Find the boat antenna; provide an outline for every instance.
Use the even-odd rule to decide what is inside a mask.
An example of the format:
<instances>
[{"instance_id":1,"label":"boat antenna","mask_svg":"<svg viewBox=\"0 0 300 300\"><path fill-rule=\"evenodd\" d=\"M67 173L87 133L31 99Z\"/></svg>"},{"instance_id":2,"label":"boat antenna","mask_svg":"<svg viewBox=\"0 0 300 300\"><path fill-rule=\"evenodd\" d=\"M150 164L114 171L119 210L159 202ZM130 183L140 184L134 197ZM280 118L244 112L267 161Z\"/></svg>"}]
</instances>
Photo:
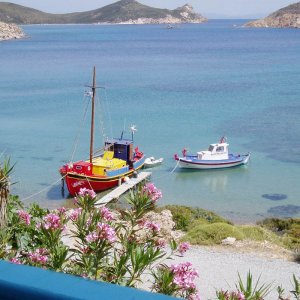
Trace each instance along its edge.
<instances>
[{"instance_id":1,"label":"boat antenna","mask_svg":"<svg viewBox=\"0 0 300 300\"><path fill-rule=\"evenodd\" d=\"M130 128L132 135L132 142L134 139L134 134L137 130L136 125L131 125Z\"/></svg>"}]
</instances>

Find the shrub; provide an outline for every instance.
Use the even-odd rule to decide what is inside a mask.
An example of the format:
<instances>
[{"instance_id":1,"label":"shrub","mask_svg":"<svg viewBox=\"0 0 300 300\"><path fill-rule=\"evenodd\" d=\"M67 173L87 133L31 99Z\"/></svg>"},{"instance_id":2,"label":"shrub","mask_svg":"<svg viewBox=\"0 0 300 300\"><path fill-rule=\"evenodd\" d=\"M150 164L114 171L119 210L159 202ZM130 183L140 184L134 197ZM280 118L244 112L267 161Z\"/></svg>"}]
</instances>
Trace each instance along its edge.
<instances>
[{"instance_id":1,"label":"shrub","mask_svg":"<svg viewBox=\"0 0 300 300\"><path fill-rule=\"evenodd\" d=\"M211 224L205 224L199 225L190 230L185 236L184 239L193 244L207 245L220 244L222 240L228 237L233 237L240 240L246 237L243 232L236 227L232 225L224 223L215 223Z\"/></svg>"},{"instance_id":2,"label":"shrub","mask_svg":"<svg viewBox=\"0 0 300 300\"><path fill-rule=\"evenodd\" d=\"M157 209L160 210L167 209L171 211L175 224L175 229L180 230L187 231L192 228L200 224L217 223L225 223L230 224L232 223L225 219L210 211L203 209L199 208L195 208L184 206L172 205L168 205Z\"/></svg>"}]
</instances>

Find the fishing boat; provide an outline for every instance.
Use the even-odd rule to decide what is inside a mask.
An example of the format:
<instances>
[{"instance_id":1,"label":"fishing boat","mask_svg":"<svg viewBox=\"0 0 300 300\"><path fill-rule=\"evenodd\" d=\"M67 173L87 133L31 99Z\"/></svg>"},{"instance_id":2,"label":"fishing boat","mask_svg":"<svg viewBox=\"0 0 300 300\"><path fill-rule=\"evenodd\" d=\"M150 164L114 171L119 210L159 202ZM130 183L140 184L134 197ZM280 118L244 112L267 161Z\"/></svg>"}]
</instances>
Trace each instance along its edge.
<instances>
[{"instance_id":1,"label":"fishing boat","mask_svg":"<svg viewBox=\"0 0 300 300\"><path fill-rule=\"evenodd\" d=\"M211 144L207 150L197 152L196 154L190 155L187 153L187 149L183 149L181 158L176 154L173 156L178 163L181 168L202 169L211 169L226 168L238 166L247 164L250 157L250 153L244 154L230 154L228 150L229 145L227 141L226 137L222 137L219 143Z\"/></svg>"},{"instance_id":2,"label":"fishing boat","mask_svg":"<svg viewBox=\"0 0 300 300\"><path fill-rule=\"evenodd\" d=\"M155 157L148 157L145 159L144 168L150 168L155 167L161 164L162 164L163 160L163 158L155 159Z\"/></svg>"},{"instance_id":3,"label":"fishing boat","mask_svg":"<svg viewBox=\"0 0 300 300\"><path fill-rule=\"evenodd\" d=\"M80 190L82 188L92 189L96 192L107 190L116 186L132 175L144 165L145 157L138 147L134 147L133 136L137 128L133 125L131 127L131 139L123 138L123 131L120 138L106 139L104 146L100 153L96 155L97 151L94 152L94 133L95 107L96 83L96 72L94 66L93 73L93 83L89 94L91 98L91 115L90 138L90 151L88 160L82 160L74 162L70 162L62 166L59 171L67 186L69 192L71 196L75 196Z\"/></svg>"}]
</instances>

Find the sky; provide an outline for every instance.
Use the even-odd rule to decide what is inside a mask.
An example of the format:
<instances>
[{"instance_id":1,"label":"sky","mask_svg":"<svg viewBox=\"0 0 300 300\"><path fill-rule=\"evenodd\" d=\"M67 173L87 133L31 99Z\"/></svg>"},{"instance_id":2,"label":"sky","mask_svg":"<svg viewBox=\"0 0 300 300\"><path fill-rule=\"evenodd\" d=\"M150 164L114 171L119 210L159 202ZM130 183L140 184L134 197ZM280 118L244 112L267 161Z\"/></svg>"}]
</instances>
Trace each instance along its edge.
<instances>
[{"instance_id":1,"label":"sky","mask_svg":"<svg viewBox=\"0 0 300 300\"><path fill-rule=\"evenodd\" d=\"M194 10L199 13L208 18L261 18L266 16L277 10L290 4L298 2L297 0L215 0L136 0L139 2L146 5L159 8L163 8L174 9L187 3L193 6ZM33 8L50 13L64 13L86 11L99 8L117 1L118 0L17 0L3 1L1 2L10 2Z\"/></svg>"}]
</instances>

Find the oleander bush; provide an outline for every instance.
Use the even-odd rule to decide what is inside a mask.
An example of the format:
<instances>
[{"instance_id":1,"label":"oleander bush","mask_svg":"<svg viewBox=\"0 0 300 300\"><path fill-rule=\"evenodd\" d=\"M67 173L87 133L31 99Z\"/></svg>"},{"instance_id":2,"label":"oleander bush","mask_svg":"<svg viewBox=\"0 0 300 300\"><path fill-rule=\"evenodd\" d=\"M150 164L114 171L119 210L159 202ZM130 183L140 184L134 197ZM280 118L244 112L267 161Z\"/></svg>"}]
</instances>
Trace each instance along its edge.
<instances>
[{"instance_id":1,"label":"oleander bush","mask_svg":"<svg viewBox=\"0 0 300 300\"><path fill-rule=\"evenodd\" d=\"M103 281L130 287L137 287L142 280L142 276L146 273L151 275L152 291L162 293L167 290L168 295L190 299L198 299L198 293L194 280L198 277L198 273L189 262L173 265L165 265L164 261L171 258L175 255L182 255L190 248L188 243L177 244L173 239L168 241L161 234L159 225L145 218L145 214L155 208L157 200L163 195L153 184L149 183L144 186L140 186L127 198L128 208L120 212L117 218L113 211L105 207L96 208L95 204L97 200L96 195L92 190L81 189L74 202L76 209L68 210L62 208L52 211L40 208L37 204L32 204L26 209L16 196L11 196L7 204L7 215L8 229L0 230L0 257L16 264L25 264L55 271L67 273L99 281ZM63 243L67 239L69 243ZM163 277L162 274L169 274Z\"/></svg>"}]
</instances>

